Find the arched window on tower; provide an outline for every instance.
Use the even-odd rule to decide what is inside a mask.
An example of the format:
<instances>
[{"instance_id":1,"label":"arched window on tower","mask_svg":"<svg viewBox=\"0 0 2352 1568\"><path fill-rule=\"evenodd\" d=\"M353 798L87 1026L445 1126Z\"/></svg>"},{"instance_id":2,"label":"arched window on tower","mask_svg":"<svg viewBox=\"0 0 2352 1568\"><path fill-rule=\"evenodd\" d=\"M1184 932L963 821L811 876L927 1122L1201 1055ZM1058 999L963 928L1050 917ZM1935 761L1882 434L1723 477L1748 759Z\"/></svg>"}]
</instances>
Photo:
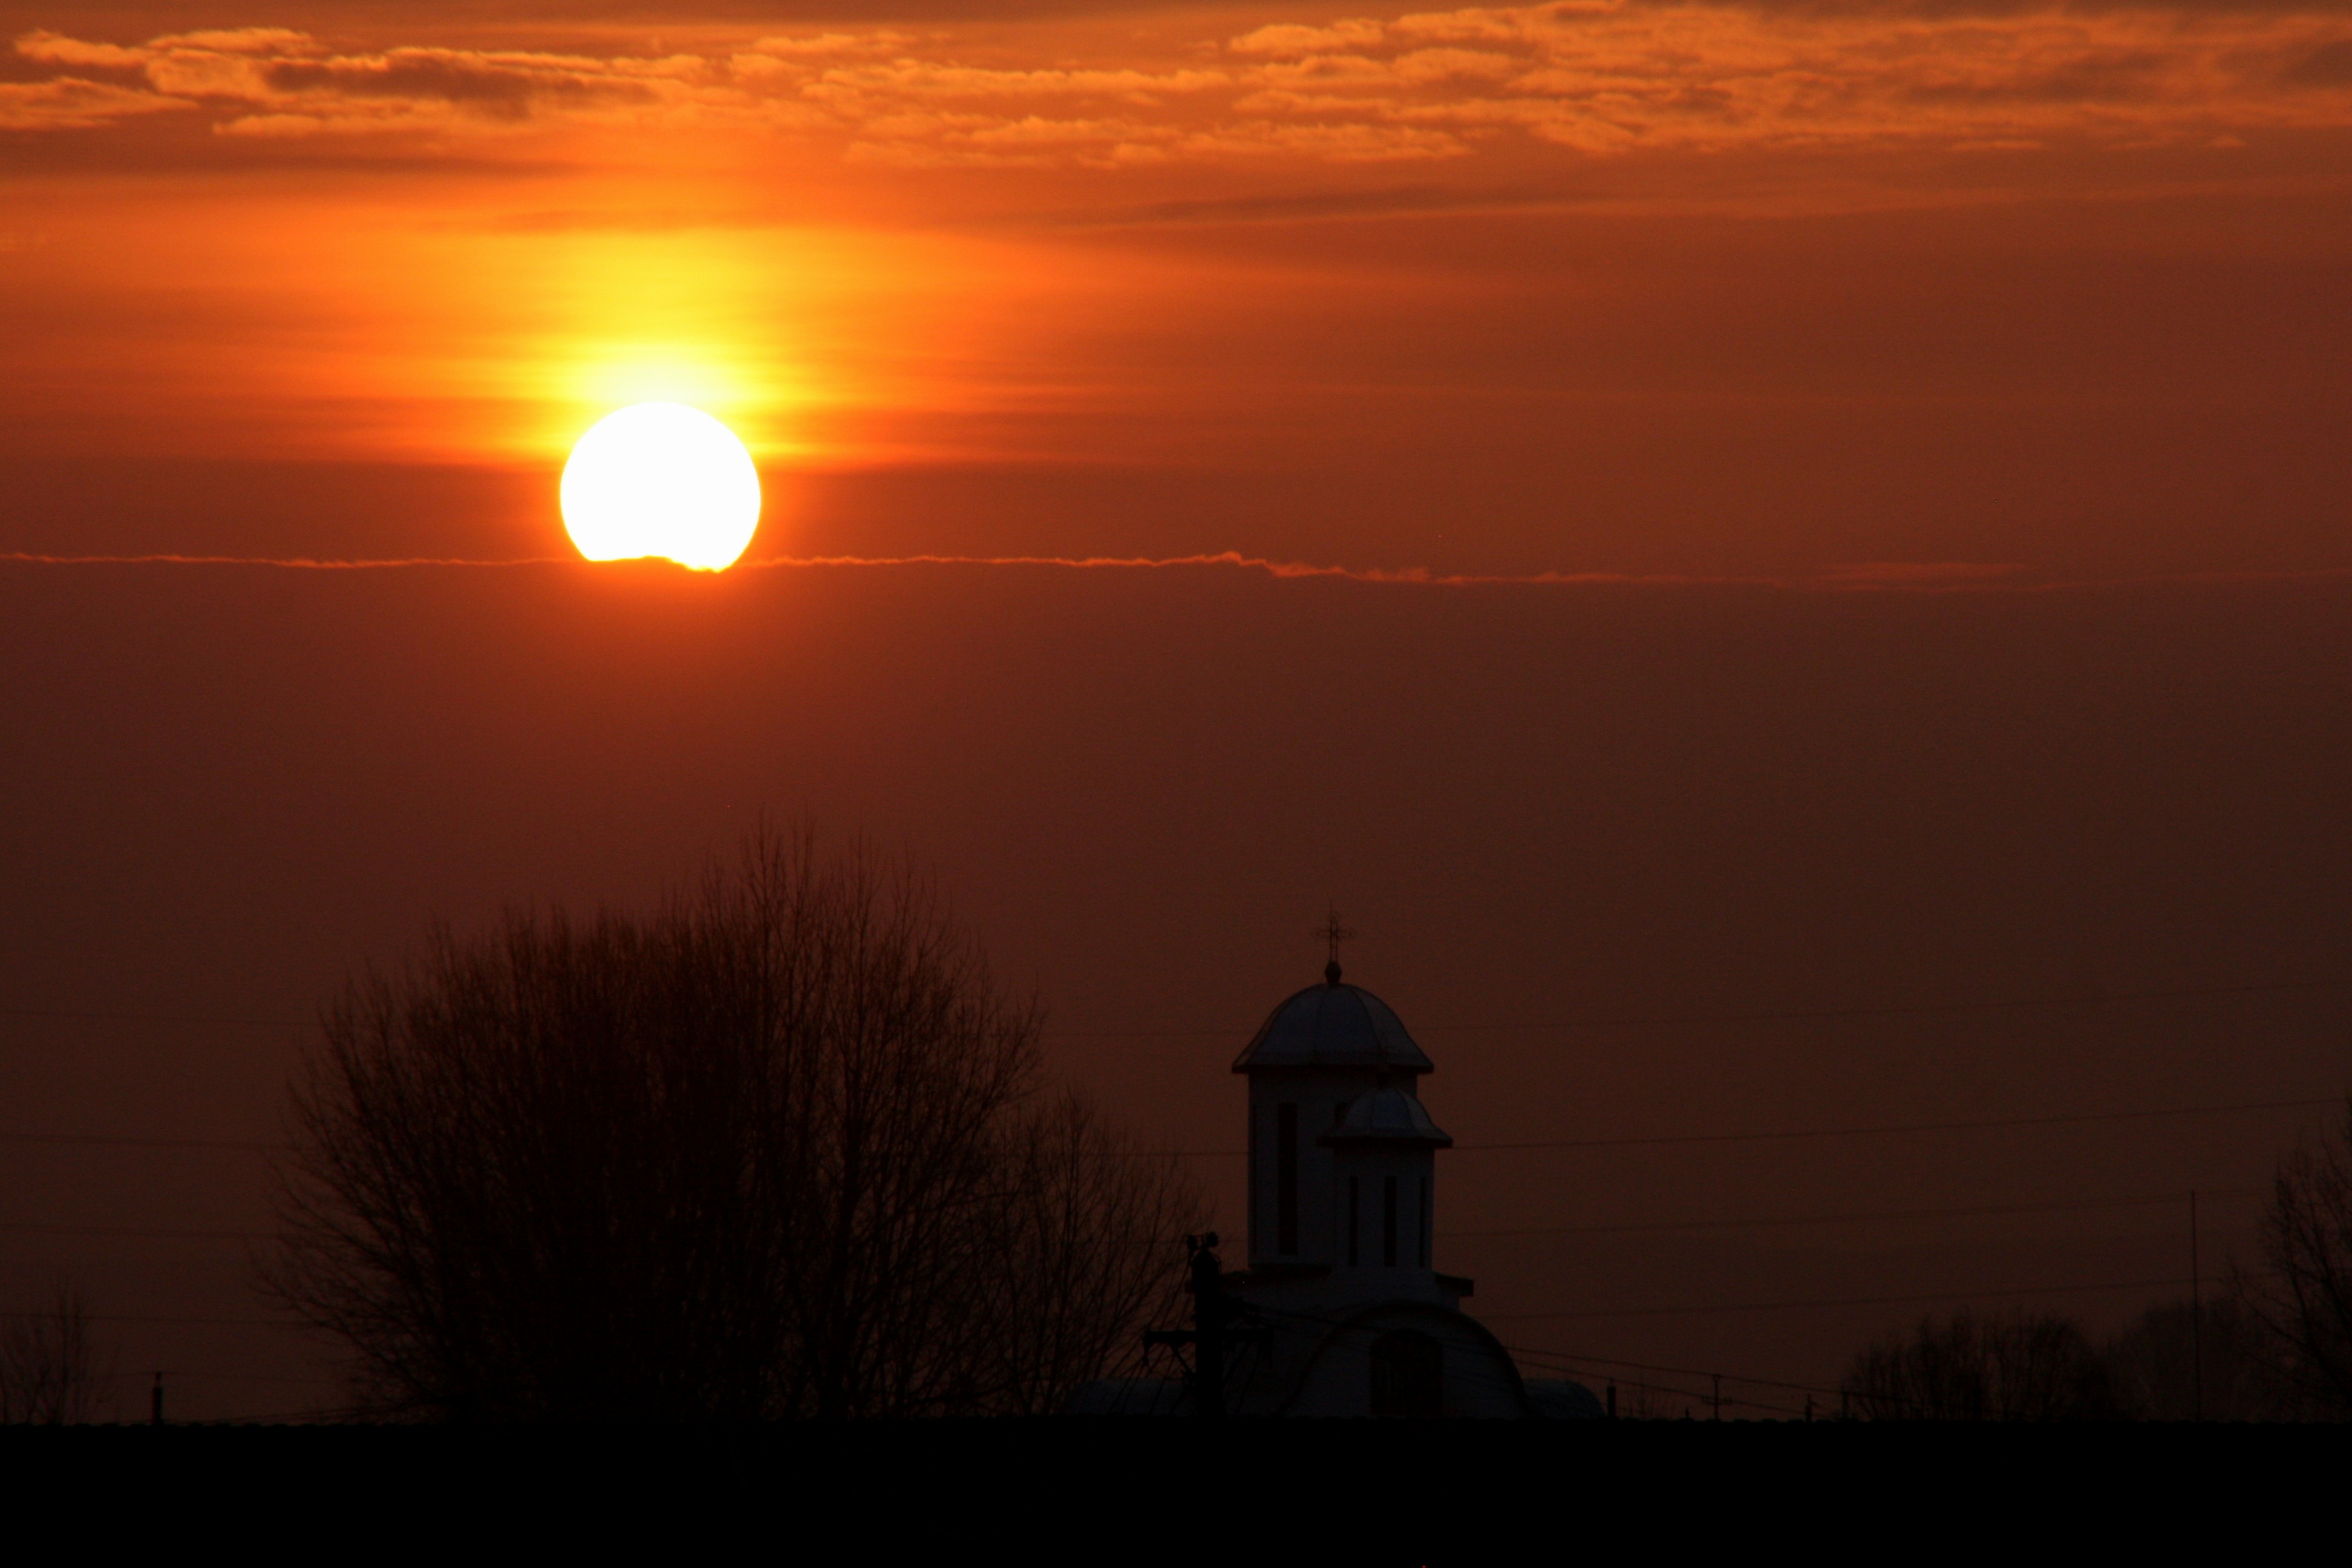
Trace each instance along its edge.
<instances>
[{"instance_id":1,"label":"arched window on tower","mask_svg":"<svg viewBox=\"0 0 2352 1568\"><path fill-rule=\"evenodd\" d=\"M1416 1229L1418 1267L1428 1269L1432 1264L1429 1177L1423 1176L1419 1179L1418 1216Z\"/></svg>"},{"instance_id":2,"label":"arched window on tower","mask_svg":"<svg viewBox=\"0 0 2352 1568\"><path fill-rule=\"evenodd\" d=\"M1435 1417L1443 1415L1443 1352L1439 1342L1427 1333L1409 1329L1384 1332L1370 1346L1370 1412L1374 1416Z\"/></svg>"},{"instance_id":3,"label":"arched window on tower","mask_svg":"<svg viewBox=\"0 0 2352 1568\"><path fill-rule=\"evenodd\" d=\"M1360 1263L1360 1178L1351 1174L1348 1179L1346 1262L1352 1267Z\"/></svg>"},{"instance_id":4,"label":"arched window on tower","mask_svg":"<svg viewBox=\"0 0 2352 1568\"><path fill-rule=\"evenodd\" d=\"M1286 1102L1277 1105L1276 1128L1276 1215L1277 1252L1286 1257L1297 1255L1298 1248L1298 1110L1297 1103Z\"/></svg>"}]
</instances>

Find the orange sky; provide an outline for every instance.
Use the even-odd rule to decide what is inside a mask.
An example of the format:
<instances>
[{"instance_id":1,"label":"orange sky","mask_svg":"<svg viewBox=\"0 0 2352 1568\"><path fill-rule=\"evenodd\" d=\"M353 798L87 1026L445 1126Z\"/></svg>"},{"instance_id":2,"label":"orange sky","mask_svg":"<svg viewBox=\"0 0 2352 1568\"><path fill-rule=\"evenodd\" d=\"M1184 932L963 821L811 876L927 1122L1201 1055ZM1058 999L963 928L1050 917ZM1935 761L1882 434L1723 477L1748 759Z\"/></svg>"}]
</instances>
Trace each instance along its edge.
<instances>
[{"instance_id":1,"label":"orange sky","mask_svg":"<svg viewBox=\"0 0 2352 1568\"><path fill-rule=\"evenodd\" d=\"M1395 1004L1439 1062L1432 1109L1465 1147L1447 1156L1441 1241L1508 1342L1816 1382L1927 1304L2014 1288L2109 1326L2173 1290L2183 1251L2171 1194L2212 1194L2211 1258L2248 1255L2258 1185L2347 1077L2352 936L2352 13L2315 4L1572 5L1414 14L1343 6L986 5L925 0L847 19L810 4L0 4L0 1189L12 1194L0 1293L76 1278L121 1315L126 1367L173 1367L175 1411L256 1415L320 1398L313 1353L257 1314L242 1234L270 1223L256 1152L69 1141L274 1137L306 1016L357 965L394 961L436 917L477 931L505 903L643 904L763 813L865 833L932 867L1000 965L1051 1008L1054 1062L1171 1147L1226 1148L1241 1126L1230 1060L1255 1019L1325 961L1307 931L1334 900L1358 931L1349 971ZM613 405L655 395L706 405L752 443L771 502L747 566L713 577L509 562L566 556L555 479L571 437ZM1926 1136L1520 1155L1467 1146L2279 1102L2265 1111ZM904 563L908 555L1181 558L1233 552L1241 563L1102 569ZM1821 1227L1859 1203L1977 1216ZM257 562L457 562L317 571ZM23 559L223 556L243 564Z\"/></svg>"},{"instance_id":2,"label":"orange sky","mask_svg":"<svg viewBox=\"0 0 2352 1568\"><path fill-rule=\"evenodd\" d=\"M2352 19L2328 6L1547 5L1413 13L1319 7L924 7L887 26L802 8L599 5L0 7L0 448L27 504L0 525L0 550L526 556L560 551L547 479L576 431L619 401L674 395L729 417L760 452L775 497L758 555L1246 553L1398 570L1813 574L1862 562L1952 562L2065 574L2352 566L2343 538ZM320 463L368 465L403 501L375 518L267 520Z\"/></svg>"}]
</instances>

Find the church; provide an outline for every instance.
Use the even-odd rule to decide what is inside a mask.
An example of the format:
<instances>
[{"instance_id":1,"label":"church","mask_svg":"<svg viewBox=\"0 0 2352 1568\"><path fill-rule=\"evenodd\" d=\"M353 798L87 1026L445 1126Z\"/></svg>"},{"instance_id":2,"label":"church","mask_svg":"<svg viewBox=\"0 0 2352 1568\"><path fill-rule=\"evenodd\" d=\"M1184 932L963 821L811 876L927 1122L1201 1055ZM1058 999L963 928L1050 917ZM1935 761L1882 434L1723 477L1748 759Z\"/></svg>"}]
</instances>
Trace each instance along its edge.
<instances>
[{"instance_id":1,"label":"church","mask_svg":"<svg viewBox=\"0 0 2352 1568\"><path fill-rule=\"evenodd\" d=\"M1369 991L1345 983L1335 953L1323 980L1277 1005L1232 1067L1248 1079L1247 1269L1224 1272L1204 1247L1195 1259L1196 1331L1156 1333L1154 1341L1191 1345L1193 1373L1183 1383L1129 1380L1088 1384L1071 1404L1073 1414L1198 1414L1198 1376L1211 1356L1223 1362L1214 1404L1236 1416L1490 1417L1600 1415L1600 1404L1580 1384L1524 1381L1507 1350L1461 1306L1474 1282L1434 1268L1435 1154L1453 1143L1420 1100L1419 1081L1433 1066L1392 1010ZM1212 1315L1229 1323L1204 1350L1201 1335Z\"/></svg>"}]
</instances>

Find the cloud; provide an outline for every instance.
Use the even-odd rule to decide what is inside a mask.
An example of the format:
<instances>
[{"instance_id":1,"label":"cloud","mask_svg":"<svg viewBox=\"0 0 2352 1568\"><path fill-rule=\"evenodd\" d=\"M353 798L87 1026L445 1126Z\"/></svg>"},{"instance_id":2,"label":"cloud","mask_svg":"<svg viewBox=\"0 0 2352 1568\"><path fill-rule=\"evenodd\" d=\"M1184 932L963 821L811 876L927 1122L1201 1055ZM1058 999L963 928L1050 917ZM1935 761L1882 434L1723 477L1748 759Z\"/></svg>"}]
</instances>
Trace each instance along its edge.
<instances>
[{"instance_id":1,"label":"cloud","mask_svg":"<svg viewBox=\"0 0 2352 1568\"><path fill-rule=\"evenodd\" d=\"M79 40L38 28L16 40L15 50L22 58L38 62L107 68L138 68L152 58L151 49L132 48L106 43Z\"/></svg>"},{"instance_id":2,"label":"cloud","mask_svg":"<svg viewBox=\"0 0 2352 1568\"><path fill-rule=\"evenodd\" d=\"M1074 58L1039 58L1069 40L1048 25L965 37L950 30L834 29L662 56L469 49L421 41L353 53L292 29L258 27L172 34L131 46L36 30L15 40L19 58L59 71L50 81L7 84L0 126L83 131L198 104L193 123L243 136L489 136L577 125L720 126L826 142L851 161L903 165L982 163L1108 168L1171 160L1327 163L1463 159L1492 147L1600 158L1643 151L1934 145L1966 150L2073 143L2217 145L2269 130L2352 127L2352 19L2335 10L2257 5L2084 6L1954 0L1912 5L1633 4L1627 0L1569 1L1268 25L1223 39L1196 38Z\"/></svg>"},{"instance_id":3,"label":"cloud","mask_svg":"<svg viewBox=\"0 0 2352 1568\"><path fill-rule=\"evenodd\" d=\"M133 47L80 40L44 29L16 38L15 51L26 60L131 70L142 74L152 91L117 88L102 102L91 98L79 123L92 125L163 107L203 104L219 114L213 129L239 136L462 129L467 123L515 122L551 113L558 119L620 107L737 98L731 89L698 94L701 85L724 73L719 64L698 56L614 57L412 46L359 54L336 52L310 35L288 29L257 27L167 35Z\"/></svg>"},{"instance_id":4,"label":"cloud","mask_svg":"<svg viewBox=\"0 0 2352 1568\"><path fill-rule=\"evenodd\" d=\"M1264 120L1220 127L1186 139L1186 150L1198 153L1256 156L1287 153L1334 163L1386 163L1454 158L1468 154L1470 147L1457 136L1444 131L1359 122L1300 123Z\"/></svg>"},{"instance_id":5,"label":"cloud","mask_svg":"<svg viewBox=\"0 0 2352 1568\"><path fill-rule=\"evenodd\" d=\"M1919 588L1981 586L2017 577L2030 571L2022 563L1924 561L1858 563L1831 566L1820 575L1824 584L1862 588Z\"/></svg>"},{"instance_id":6,"label":"cloud","mask_svg":"<svg viewBox=\"0 0 2352 1568\"><path fill-rule=\"evenodd\" d=\"M0 83L0 130L32 131L81 129L113 124L127 118L194 108L190 101L110 84L68 77L33 83Z\"/></svg>"},{"instance_id":7,"label":"cloud","mask_svg":"<svg viewBox=\"0 0 2352 1568\"><path fill-rule=\"evenodd\" d=\"M0 564L39 567L167 565L171 566L252 567L304 570L352 570L423 567L511 567L580 563L575 559L549 557L504 560L432 558L334 560L303 557L277 558L154 553L131 555L70 555L22 552L0 552Z\"/></svg>"},{"instance_id":8,"label":"cloud","mask_svg":"<svg viewBox=\"0 0 2352 1568\"><path fill-rule=\"evenodd\" d=\"M1227 47L1235 53L1297 58L1378 46L1387 36L1386 25L1377 20L1357 19L1339 22L1329 26L1270 25L1230 40Z\"/></svg>"},{"instance_id":9,"label":"cloud","mask_svg":"<svg viewBox=\"0 0 2352 1568\"><path fill-rule=\"evenodd\" d=\"M717 584L732 574L786 571L953 569L1153 573L1194 571L1250 573L1285 581L1334 581L1403 590L1746 589L1786 593L1910 592L2047 595L2170 584L2207 585L2238 583L2344 583L2352 572L2334 569L2153 574L2110 577L2061 578L2037 575L2022 564L1964 563L1879 563L1831 568L1815 575L1592 573L1448 574L1423 568L1369 568L1274 559L1229 551L1172 557L924 554L884 557L843 556L779 557L745 561L723 573L704 574L653 560L590 563L574 557L336 559L174 554L75 555L0 552L0 568L112 568L144 566L315 571L514 570L535 568L608 574L649 571L680 582Z\"/></svg>"},{"instance_id":10,"label":"cloud","mask_svg":"<svg viewBox=\"0 0 2352 1568\"><path fill-rule=\"evenodd\" d=\"M2338 87L2352 85L2352 39L2338 39L2319 45L2294 62L2284 72L2284 80L2299 86Z\"/></svg>"},{"instance_id":11,"label":"cloud","mask_svg":"<svg viewBox=\"0 0 2352 1568\"><path fill-rule=\"evenodd\" d=\"M903 53L918 42L912 35L886 29L857 34L833 32L813 36L763 37L755 42L747 52L734 56L735 60L764 59L772 65L851 57Z\"/></svg>"}]
</instances>

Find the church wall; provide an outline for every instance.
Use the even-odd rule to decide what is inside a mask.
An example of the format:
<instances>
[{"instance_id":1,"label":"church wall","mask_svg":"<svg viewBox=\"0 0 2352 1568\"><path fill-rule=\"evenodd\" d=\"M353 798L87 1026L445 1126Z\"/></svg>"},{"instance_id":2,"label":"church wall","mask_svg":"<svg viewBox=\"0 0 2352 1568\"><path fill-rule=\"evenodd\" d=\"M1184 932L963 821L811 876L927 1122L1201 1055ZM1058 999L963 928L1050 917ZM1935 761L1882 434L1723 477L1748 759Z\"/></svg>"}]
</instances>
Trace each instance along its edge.
<instances>
[{"instance_id":1,"label":"church wall","mask_svg":"<svg viewBox=\"0 0 2352 1568\"><path fill-rule=\"evenodd\" d=\"M1427 1148L1391 1150L1357 1145L1333 1150L1330 1258L1339 1268L1426 1270L1433 1267L1435 1218L1434 1160ZM1391 1182L1394 1194L1395 1252L1391 1261L1388 1247Z\"/></svg>"},{"instance_id":2,"label":"church wall","mask_svg":"<svg viewBox=\"0 0 2352 1568\"><path fill-rule=\"evenodd\" d=\"M1426 1336L1436 1343L1442 1406L1433 1413L1450 1418L1518 1418L1529 1413L1524 1385L1512 1361L1480 1326L1460 1312L1421 1301L1379 1303L1342 1314L1296 1311L1281 1314L1269 1357L1256 1365L1240 1390L1235 1407L1244 1415L1362 1418L1374 1415L1373 1348L1391 1332Z\"/></svg>"},{"instance_id":3,"label":"church wall","mask_svg":"<svg viewBox=\"0 0 2352 1568\"><path fill-rule=\"evenodd\" d=\"M1254 1268L1286 1264L1332 1264L1338 1258L1333 1152L1318 1141L1336 1125L1346 1106L1375 1083L1375 1076L1362 1069L1290 1068L1254 1072L1250 1080L1248 1257ZM1294 1251L1281 1250L1281 1106L1296 1106L1295 1141L1297 1221Z\"/></svg>"}]
</instances>

